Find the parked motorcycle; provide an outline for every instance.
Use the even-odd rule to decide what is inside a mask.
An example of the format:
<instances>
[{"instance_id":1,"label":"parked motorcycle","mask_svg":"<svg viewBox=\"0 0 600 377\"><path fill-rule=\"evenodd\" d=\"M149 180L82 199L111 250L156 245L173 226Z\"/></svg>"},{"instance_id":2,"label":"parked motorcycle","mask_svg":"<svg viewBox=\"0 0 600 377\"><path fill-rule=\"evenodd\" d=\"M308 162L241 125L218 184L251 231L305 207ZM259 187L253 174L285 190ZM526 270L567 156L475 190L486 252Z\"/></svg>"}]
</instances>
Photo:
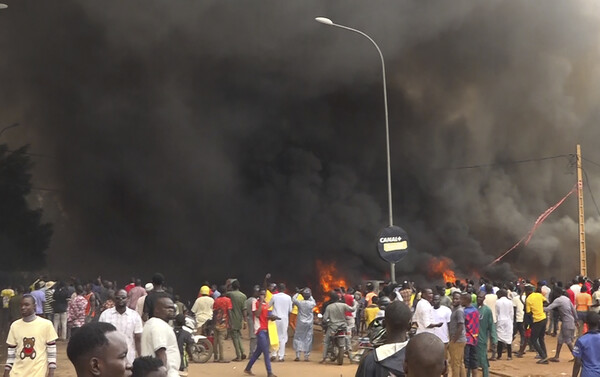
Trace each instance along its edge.
<instances>
[{"instance_id":1,"label":"parked motorcycle","mask_svg":"<svg viewBox=\"0 0 600 377\"><path fill-rule=\"evenodd\" d=\"M187 331L191 334L194 341L194 344L192 348L193 352L192 355L189 355L192 361L198 363L205 363L210 360L213 354L213 341L212 337L208 337L197 332L195 319L187 315L185 320L186 324L182 328Z\"/></svg>"}]
</instances>

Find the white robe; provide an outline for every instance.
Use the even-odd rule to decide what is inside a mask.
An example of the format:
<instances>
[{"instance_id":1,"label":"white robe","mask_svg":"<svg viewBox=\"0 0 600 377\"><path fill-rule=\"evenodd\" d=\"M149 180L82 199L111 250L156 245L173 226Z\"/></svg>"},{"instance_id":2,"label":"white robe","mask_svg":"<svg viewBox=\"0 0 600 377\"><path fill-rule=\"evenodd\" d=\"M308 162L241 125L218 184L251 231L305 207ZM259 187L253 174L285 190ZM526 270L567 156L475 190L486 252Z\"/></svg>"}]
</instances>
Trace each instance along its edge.
<instances>
[{"instance_id":1,"label":"white robe","mask_svg":"<svg viewBox=\"0 0 600 377\"><path fill-rule=\"evenodd\" d=\"M496 309L497 323L496 327L498 339L506 344L511 344L513 339L513 323L514 309L513 304L507 297L503 297L496 301Z\"/></svg>"}]
</instances>

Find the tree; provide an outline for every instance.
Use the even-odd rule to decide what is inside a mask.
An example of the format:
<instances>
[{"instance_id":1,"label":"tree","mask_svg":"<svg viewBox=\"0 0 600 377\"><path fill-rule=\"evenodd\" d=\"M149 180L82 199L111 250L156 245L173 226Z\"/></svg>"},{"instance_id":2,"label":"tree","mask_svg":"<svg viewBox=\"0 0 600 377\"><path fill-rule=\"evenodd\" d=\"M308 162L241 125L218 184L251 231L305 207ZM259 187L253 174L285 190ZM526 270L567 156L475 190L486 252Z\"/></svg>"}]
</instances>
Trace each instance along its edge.
<instances>
[{"instance_id":1,"label":"tree","mask_svg":"<svg viewBox=\"0 0 600 377\"><path fill-rule=\"evenodd\" d=\"M32 188L30 172L33 166L30 157L27 152L29 145L24 146L14 151L9 151L7 145L1 144L0 150L0 269L5 271L34 270L44 267L46 262L45 252L49 246L52 233L52 223L41 223L42 209L30 209L26 199Z\"/></svg>"}]
</instances>

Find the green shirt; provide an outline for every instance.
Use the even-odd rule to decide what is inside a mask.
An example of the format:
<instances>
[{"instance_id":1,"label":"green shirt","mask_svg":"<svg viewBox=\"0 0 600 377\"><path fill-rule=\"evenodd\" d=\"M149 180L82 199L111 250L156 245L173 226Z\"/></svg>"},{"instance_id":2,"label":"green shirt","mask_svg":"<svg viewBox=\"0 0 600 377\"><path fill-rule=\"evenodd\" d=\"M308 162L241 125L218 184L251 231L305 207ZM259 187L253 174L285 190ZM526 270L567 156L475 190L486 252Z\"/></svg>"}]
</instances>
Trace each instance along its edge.
<instances>
[{"instance_id":1,"label":"green shirt","mask_svg":"<svg viewBox=\"0 0 600 377\"><path fill-rule=\"evenodd\" d=\"M227 296L231 299L232 304L231 319L230 317L231 328L234 330L242 330L243 315L243 311L245 306L245 301L247 300L247 296L243 293L238 290L227 292Z\"/></svg>"},{"instance_id":2,"label":"green shirt","mask_svg":"<svg viewBox=\"0 0 600 377\"><path fill-rule=\"evenodd\" d=\"M491 337L493 344L497 344L497 335L491 309L487 305L483 305L478 308L479 314L479 332L477 348L477 356L480 366L489 365L487 359L487 352L488 338Z\"/></svg>"}]
</instances>

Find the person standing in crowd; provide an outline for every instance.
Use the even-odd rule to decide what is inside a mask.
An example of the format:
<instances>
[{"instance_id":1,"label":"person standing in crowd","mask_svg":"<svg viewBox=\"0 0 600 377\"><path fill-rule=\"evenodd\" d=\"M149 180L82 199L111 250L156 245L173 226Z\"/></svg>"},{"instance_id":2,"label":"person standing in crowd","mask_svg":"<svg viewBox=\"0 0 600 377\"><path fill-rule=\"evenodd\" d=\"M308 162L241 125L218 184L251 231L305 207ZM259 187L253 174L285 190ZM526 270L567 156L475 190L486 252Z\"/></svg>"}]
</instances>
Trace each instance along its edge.
<instances>
[{"instance_id":1,"label":"person standing in crowd","mask_svg":"<svg viewBox=\"0 0 600 377\"><path fill-rule=\"evenodd\" d=\"M489 283L485 283L483 287L484 292L486 293L484 302L482 303L492 310L493 320L494 324L498 323L497 322L496 303L498 298L496 294L497 290L494 289L494 285ZM478 341L485 342L487 347L488 342L492 351L492 355L491 359L492 361L496 360L496 350L497 344L490 339L485 339L479 338ZM476 298L471 302L476 302Z\"/></svg>"},{"instance_id":2,"label":"person standing in crowd","mask_svg":"<svg viewBox=\"0 0 600 377\"><path fill-rule=\"evenodd\" d=\"M270 302L272 308L272 314L276 316L280 319L276 323L278 339L279 339L279 350L273 351L272 356L276 357L279 362L284 361L285 353L285 347L288 340L288 335L289 315L292 310L292 301L290 296L285 293L286 288L285 284L281 283L278 286L278 292L274 294Z\"/></svg>"},{"instance_id":3,"label":"person standing in crowd","mask_svg":"<svg viewBox=\"0 0 600 377\"><path fill-rule=\"evenodd\" d=\"M127 294L128 294L128 307L133 310L136 310L137 304L139 298L147 295L146 289L143 288L141 279L137 278L135 282L135 286L130 289Z\"/></svg>"},{"instance_id":4,"label":"person standing in crowd","mask_svg":"<svg viewBox=\"0 0 600 377\"><path fill-rule=\"evenodd\" d=\"M197 329L201 334L205 333L203 327L207 321L213 319L213 313L214 299L210 295L210 289L207 285L203 285L200 289L200 297L197 298L194 304L191 309L195 316Z\"/></svg>"},{"instance_id":5,"label":"person standing in crowd","mask_svg":"<svg viewBox=\"0 0 600 377\"><path fill-rule=\"evenodd\" d=\"M175 307L171 298L164 296L156 299L152 305L153 309L152 315L145 324L142 332L141 347L142 356L151 356L159 358L167 368L168 377L179 377L179 371L181 360L175 333L168 322L175 318Z\"/></svg>"},{"instance_id":6,"label":"person standing in crowd","mask_svg":"<svg viewBox=\"0 0 600 377\"><path fill-rule=\"evenodd\" d=\"M557 339L557 346L555 356L548 360L552 362L559 362L560 352L563 344L566 344L572 354L573 350L573 343L575 334L577 315L575 308L566 294L560 296L562 289L558 287L554 287L554 299L551 304L544 308L544 311L549 312L558 311L558 316L562 322Z\"/></svg>"},{"instance_id":7,"label":"person standing in crowd","mask_svg":"<svg viewBox=\"0 0 600 377\"><path fill-rule=\"evenodd\" d=\"M465 332L466 340L464 356L465 367L467 375L474 377L478 377L478 360L476 347L478 343L479 331L479 314L477 309L472 306L471 301L471 294L467 293L461 293L461 304L464 310Z\"/></svg>"},{"instance_id":8,"label":"person standing in crowd","mask_svg":"<svg viewBox=\"0 0 600 377\"><path fill-rule=\"evenodd\" d=\"M124 288L127 293L129 293L131 289L133 289L136 285L136 281L135 277L131 277L128 284L127 284Z\"/></svg>"},{"instance_id":9,"label":"person standing in crowd","mask_svg":"<svg viewBox=\"0 0 600 377\"><path fill-rule=\"evenodd\" d=\"M9 303L9 315L11 323L21 318L21 300L23 296L24 290L24 286L16 286L15 289L15 295L10 298Z\"/></svg>"},{"instance_id":10,"label":"person standing in crowd","mask_svg":"<svg viewBox=\"0 0 600 377\"><path fill-rule=\"evenodd\" d=\"M323 341L323 353L321 363L326 363L327 351L330 338L339 327L346 324L345 312L355 310L343 302L335 291L329 292L330 298L329 303L326 308L322 319L323 323L327 323L327 329Z\"/></svg>"},{"instance_id":11,"label":"person standing in crowd","mask_svg":"<svg viewBox=\"0 0 600 377\"><path fill-rule=\"evenodd\" d=\"M131 377L167 377L167 371L165 367L160 359L148 356L137 358L134 362L132 370L133 373Z\"/></svg>"},{"instance_id":12,"label":"person standing in crowd","mask_svg":"<svg viewBox=\"0 0 600 377\"><path fill-rule=\"evenodd\" d=\"M574 362L572 374L573 377L578 377L581 370L581 377L585 377L600 376L600 331L599 327L600 323L600 314L590 311L586 317L586 322L588 326L588 332L578 338L573 349Z\"/></svg>"},{"instance_id":13,"label":"person standing in crowd","mask_svg":"<svg viewBox=\"0 0 600 377\"><path fill-rule=\"evenodd\" d=\"M433 321L436 323L441 323L442 326L434 328L433 332L444 344L445 352L447 357L448 351L449 336L448 323L450 322L452 313L451 309L441 304L441 298L440 294L435 294L432 299L433 305Z\"/></svg>"},{"instance_id":14,"label":"person standing in crowd","mask_svg":"<svg viewBox=\"0 0 600 377\"><path fill-rule=\"evenodd\" d=\"M461 294L459 291L455 291L452 295L452 302L453 308L450 321L448 326L449 330L449 347L450 365L453 377L466 377L466 373L463 360L464 360L464 353L466 342L464 309L461 304Z\"/></svg>"},{"instance_id":15,"label":"person standing in crowd","mask_svg":"<svg viewBox=\"0 0 600 377\"><path fill-rule=\"evenodd\" d=\"M258 299L253 304L252 311L252 315L254 322L254 326L257 342L257 346L250 358L247 365L244 370L244 373L248 375L254 375L251 370L252 367L261 354L263 355L266 369L268 377L276 377L272 372L271 363L269 355L269 348L270 344L268 332L268 320L275 320L279 319L268 311L269 306L266 301L266 289L260 289Z\"/></svg>"},{"instance_id":16,"label":"person standing in crowd","mask_svg":"<svg viewBox=\"0 0 600 377\"><path fill-rule=\"evenodd\" d=\"M442 375L447 375L447 367L445 363L445 353L440 340L428 333L424 333L414 336L408 343L406 347L406 355L404 363L404 372L407 377L438 377Z\"/></svg>"},{"instance_id":17,"label":"person standing in crowd","mask_svg":"<svg viewBox=\"0 0 600 377\"><path fill-rule=\"evenodd\" d=\"M78 329L84 325L86 321L86 309L88 306L88 302L83 295L83 289L81 285L77 285L75 288L75 292L76 296L69 301L67 313L68 313L67 317L68 325L70 329L72 335L74 335Z\"/></svg>"},{"instance_id":18,"label":"person standing in crowd","mask_svg":"<svg viewBox=\"0 0 600 377\"><path fill-rule=\"evenodd\" d=\"M246 313L245 303L247 299L246 295L240 291L240 282L236 279L231 282L231 290L227 294L231 301L232 307L230 320L231 330L231 336L236 354L236 358L232 361L240 361L246 359L246 355L243 348L241 331Z\"/></svg>"},{"instance_id":19,"label":"person standing in crowd","mask_svg":"<svg viewBox=\"0 0 600 377\"><path fill-rule=\"evenodd\" d=\"M477 294L477 307L479 314L479 327L478 340L476 347L477 362L482 369L482 375L485 377L489 377L489 363L487 351L487 343L482 339L490 339L494 344L497 342L496 329L493 319L492 313L490 308L484 304L486 293L480 290ZM501 352L500 347L497 352ZM479 341L479 338L483 340ZM512 309L512 302L511 307Z\"/></svg>"},{"instance_id":20,"label":"person standing in crowd","mask_svg":"<svg viewBox=\"0 0 600 377\"><path fill-rule=\"evenodd\" d=\"M53 306L54 300L53 295L55 291L54 287L56 282L51 281L45 282L45 291L44 289L45 296L45 300L43 305L43 309L44 317L52 322L53 322L54 311Z\"/></svg>"},{"instance_id":21,"label":"person standing in crowd","mask_svg":"<svg viewBox=\"0 0 600 377\"><path fill-rule=\"evenodd\" d=\"M366 292L365 299L367 303L367 305L370 305L372 303L372 299L373 297L377 297L377 295L374 291L374 288L373 283L369 282L367 282L366 287Z\"/></svg>"},{"instance_id":22,"label":"person standing in crowd","mask_svg":"<svg viewBox=\"0 0 600 377\"><path fill-rule=\"evenodd\" d=\"M111 323L120 332L125 336L128 350L127 357L130 364L132 364L136 356L141 356L141 336L143 329L141 318L137 312L127 307L127 293L123 288L115 294L115 306L102 312L99 318L99 322L104 322Z\"/></svg>"},{"instance_id":23,"label":"person standing in crowd","mask_svg":"<svg viewBox=\"0 0 600 377\"><path fill-rule=\"evenodd\" d=\"M260 285L255 285L252 291L252 295L246 300L245 305L245 311L244 315L247 323L247 327L249 335L249 355L252 355L256 349L257 343L257 339L255 330L254 325L254 321L252 313L252 309L255 303L259 297Z\"/></svg>"},{"instance_id":24,"label":"person standing in crowd","mask_svg":"<svg viewBox=\"0 0 600 377\"><path fill-rule=\"evenodd\" d=\"M513 323L514 317L514 309L512 301L508 299L506 289L500 289L497 293L498 300L496 301L497 324L496 328L497 332L498 344L497 349L498 359L501 359L504 347L507 351L507 360L512 360ZM480 324L480 335L481 333L481 326ZM493 333L491 337L494 337Z\"/></svg>"},{"instance_id":25,"label":"person standing in crowd","mask_svg":"<svg viewBox=\"0 0 600 377\"><path fill-rule=\"evenodd\" d=\"M581 336L585 331L584 321L587 314L589 310L592 305L592 298L588 291L587 287L584 284L580 289L580 293L575 294L576 309L578 316L578 320L580 332L579 332L578 336Z\"/></svg>"},{"instance_id":26,"label":"person standing in crowd","mask_svg":"<svg viewBox=\"0 0 600 377\"><path fill-rule=\"evenodd\" d=\"M300 293L297 293L293 296L292 300L298 309L297 324L293 339L293 347L296 353L296 357L293 361L300 361L300 353L304 351L304 361L309 361L309 358L312 347L313 339L313 310L316 305L315 301L312 297L312 291L308 288L304 288ZM298 300L300 295L304 300Z\"/></svg>"},{"instance_id":27,"label":"person standing in crowd","mask_svg":"<svg viewBox=\"0 0 600 377\"><path fill-rule=\"evenodd\" d=\"M400 377L404 375L404 368L406 356L406 347L408 343L408 332L411 326L411 312L409 307L399 300L395 300L385 309L385 320L386 338L385 343L367 354L362 358L356 372L355 377L380 377L391 375Z\"/></svg>"},{"instance_id":28,"label":"person standing in crowd","mask_svg":"<svg viewBox=\"0 0 600 377\"><path fill-rule=\"evenodd\" d=\"M58 337L51 322L43 318L36 315L36 302L34 297L30 295L24 295L21 300L21 312L22 318L16 321L11 324L6 342L7 346L7 358L4 377L14 376L33 377L53 377L56 366L56 359L57 355L56 346L56 341Z\"/></svg>"},{"instance_id":29,"label":"person standing in crowd","mask_svg":"<svg viewBox=\"0 0 600 377\"><path fill-rule=\"evenodd\" d=\"M43 316L44 312L43 311L43 306L46 300L45 289L45 282L43 281L38 281L35 285L36 289L31 292L31 296L35 298L36 308L35 306L36 314L36 315L41 316Z\"/></svg>"},{"instance_id":30,"label":"person standing in crowd","mask_svg":"<svg viewBox=\"0 0 600 377\"><path fill-rule=\"evenodd\" d=\"M142 316L143 320L145 317L150 318L152 317L154 310L153 311L154 304L157 300L164 297L168 297L172 301L171 295L166 292L164 288L165 278L161 273L155 273L152 278L153 289L147 296L144 302L144 310L143 308L144 315Z\"/></svg>"},{"instance_id":31,"label":"person standing in crowd","mask_svg":"<svg viewBox=\"0 0 600 377\"><path fill-rule=\"evenodd\" d=\"M67 356L75 368L77 377L130 377L132 372L132 366L126 357L122 357L127 353L127 345L124 337L115 327L108 323L100 322L93 322L85 325L75 334L71 338L67 347Z\"/></svg>"},{"instance_id":32,"label":"person standing in crowd","mask_svg":"<svg viewBox=\"0 0 600 377\"><path fill-rule=\"evenodd\" d=\"M2 334L5 334L8 329L11 322L10 317L9 303L11 298L16 295L14 290L13 290L11 284L4 289L0 292L0 296L2 299L1 314Z\"/></svg>"},{"instance_id":33,"label":"person standing in crowd","mask_svg":"<svg viewBox=\"0 0 600 377\"><path fill-rule=\"evenodd\" d=\"M145 300L148 294L152 291L154 287L152 283L148 283L146 284L145 284L144 288L147 294L142 296L138 298L135 309L138 313L142 319L143 323L144 321L144 308Z\"/></svg>"},{"instance_id":34,"label":"person standing in crowd","mask_svg":"<svg viewBox=\"0 0 600 377\"><path fill-rule=\"evenodd\" d=\"M86 299L87 305L85 310L86 322L87 323L91 322L96 316L96 312L100 310L101 304L102 302L98 294L93 291L91 282L85 285L85 289L82 296Z\"/></svg>"},{"instance_id":35,"label":"person standing in crowd","mask_svg":"<svg viewBox=\"0 0 600 377\"><path fill-rule=\"evenodd\" d=\"M525 304L526 308L526 313L531 313L533 323L531 327L531 342L541 358L537 363L540 364L548 364L547 354L544 336L547 320L543 305L545 299L542 294L534 291L532 285L527 285L525 289L526 291L526 300Z\"/></svg>"},{"instance_id":36,"label":"person standing in crowd","mask_svg":"<svg viewBox=\"0 0 600 377\"><path fill-rule=\"evenodd\" d=\"M431 289L427 288L422 290L421 299L417 304L414 312L412 321L417 324L417 328L416 333L418 334L424 332L434 333L433 329L437 327L441 327L443 323L434 323L433 318L433 308L431 304L433 298L433 294Z\"/></svg>"},{"instance_id":37,"label":"person standing in crowd","mask_svg":"<svg viewBox=\"0 0 600 377\"><path fill-rule=\"evenodd\" d=\"M54 324L55 330L59 335L59 340L65 341L67 337L67 317L68 301L70 297L68 290L62 281L59 281L56 286L53 296L54 314Z\"/></svg>"},{"instance_id":38,"label":"person standing in crowd","mask_svg":"<svg viewBox=\"0 0 600 377\"><path fill-rule=\"evenodd\" d=\"M222 363L229 363L224 358L224 343L227 332L230 327L229 319L230 319L232 308L232 303L229 297L222 294L215 299L213 309L213 323L215 334L214 361ZM220 290L225 293L225 287L221 285Z\"/></svg>"},{"instance_id":39,"label":"person standing in crowd","mask_svg":"<svg viewBox=\"0 0 600 377\"><path fill-rule=\"evenodd\" d=\"M188 361L185 355L186 350L188 357L192 357L193 353L193 347L194 341L192 336L190 332L182 328L185 324L185 315L181 313L176 315L174 323L174 331L176 335L177 343L179 351L181 357L181 361L179 371L184 373L187 369L188 365Z\"/></svg>"},{"instance_id":40,"label":"person standing in crowd","mask_svg":"<svg viewBox=\"0 0 600 377\"><path fill-rule=\"evenodd\" d=\"M364 309L364 319L366 327L368 328L375 319L380 310L379 307L379 298L377 297L373 297L370 304Z\"/></svg>"}]
</instances>

